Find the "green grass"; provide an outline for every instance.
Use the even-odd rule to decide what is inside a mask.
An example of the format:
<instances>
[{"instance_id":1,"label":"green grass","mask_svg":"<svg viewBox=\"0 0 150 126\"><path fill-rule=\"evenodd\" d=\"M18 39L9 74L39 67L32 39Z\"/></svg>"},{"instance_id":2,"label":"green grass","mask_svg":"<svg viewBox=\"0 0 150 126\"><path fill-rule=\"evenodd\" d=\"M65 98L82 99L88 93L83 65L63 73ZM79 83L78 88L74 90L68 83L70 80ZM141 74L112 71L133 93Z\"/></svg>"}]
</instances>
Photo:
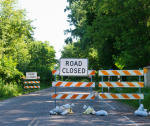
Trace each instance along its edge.
<instances>
[{"instance_id":1,"label":"green grass","mask_svg":"<svg viewBox=\"0 0 150 126\"><path fill-rule=\"evenodd\" d=\"M148 109L146 110L150 111L150 87L143 87L145 88L141 88L141 93L144 93L144 98L145 99L141 100L141 104L143 104L145 109ZM139 93L139 88L110 88L110 93ZM135 108L138 108L139 106L139 100L118 100L116 101L122 102L131 106ZM98 92L102 92L102 88L98 87L98 82L96 82L94 90ZM108 92L108 88L103 88L103 92Z\"/></svg>"},{"instance_id":2,"label":"green grass","mask_svg":"<svg viewBox=\"0 0 150 126\"><path fill-rule=\"evenodd\" d=\"M38 89L24 89L23 86L25 85L21 84L8 84L4 85L4 83L2 83L1 79L0 81L0 100L2 100L18 96L24 94L30 93L31 92L38 91ZM51 84L40 83L40 90L43 89L51 87Z\"/></svg>"}]
</instances>

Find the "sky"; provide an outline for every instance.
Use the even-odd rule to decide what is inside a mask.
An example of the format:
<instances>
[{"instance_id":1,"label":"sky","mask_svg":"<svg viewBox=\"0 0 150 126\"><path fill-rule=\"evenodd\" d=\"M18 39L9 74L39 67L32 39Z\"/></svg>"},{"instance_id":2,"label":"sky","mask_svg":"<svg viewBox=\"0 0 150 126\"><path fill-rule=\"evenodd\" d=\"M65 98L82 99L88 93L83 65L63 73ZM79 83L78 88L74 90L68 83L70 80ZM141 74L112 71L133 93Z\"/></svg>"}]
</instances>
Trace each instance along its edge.
<instances>
[{"instance_id":1,"label":"sky","mask_svg":"<svg viewBox=\"0 0 150 126\"><path fill-rule=\"evenodd\" d=\"M58 60L61 56L60 50L63 50L63 46L65 46L66 45L64 41L66 38L70 36L71 35L64 35L64 30L72 28L73 30L74 26L69 26L69 22L67 22L67 15L71 12L65 12L64 14L64 9L69 5L67 1L68 0L19 0L19 4L21 8L22 9L26 9L28 18L35 21L32 24L32 25L37 28L34 31L34 36L33 36L36 40L43 41L49 41L50 43L50 45L54 46L54 50L56 51L56 57ZM35 20L36 18L36 22Z\"/></svg>"}]
</instances>

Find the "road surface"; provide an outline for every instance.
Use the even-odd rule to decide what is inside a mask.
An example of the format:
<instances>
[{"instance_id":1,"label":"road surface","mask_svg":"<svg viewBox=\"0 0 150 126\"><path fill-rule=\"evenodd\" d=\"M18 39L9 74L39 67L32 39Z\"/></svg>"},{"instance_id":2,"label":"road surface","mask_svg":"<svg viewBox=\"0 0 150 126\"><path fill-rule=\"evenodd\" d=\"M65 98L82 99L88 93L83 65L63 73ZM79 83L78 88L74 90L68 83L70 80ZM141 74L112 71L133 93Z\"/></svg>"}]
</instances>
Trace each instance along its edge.
<instances>
[{"instance_id":1,"label":"road surface","mask_svg":"<svg viewBox=\"0 0 150 126\"><path fill-rule=\"evenodd\" d=\"M53 93L55 92L54 87L44 89L40 91L40 94L38 94L38 91L27 94L12 98L0 101L0 126L49 126L47 125L54 126L150 126L150 117L146 117L136 116L134 114L135 109L132 108L122 103L118 102L114 100L104 100L104 102L103 109L108 112L108 116L104 116L88 115L82 115L83 111L84 113L83 105L90 105L90 101L88 100L57 100L57 106L74 103L75 105L73 108L73 114L63 115L50 115L48 112L54 108L55 104L54 100L51 98ZM58 87L56 92L63 93L90 93L90 88L85 87L81 88L68 87L69 88ZM102 103L101 101L98 97L98 93L94 91L92 92L96 95L96 99L92 101L92 107L97 111L102 109Z\"/></svg>"}]
</instances>

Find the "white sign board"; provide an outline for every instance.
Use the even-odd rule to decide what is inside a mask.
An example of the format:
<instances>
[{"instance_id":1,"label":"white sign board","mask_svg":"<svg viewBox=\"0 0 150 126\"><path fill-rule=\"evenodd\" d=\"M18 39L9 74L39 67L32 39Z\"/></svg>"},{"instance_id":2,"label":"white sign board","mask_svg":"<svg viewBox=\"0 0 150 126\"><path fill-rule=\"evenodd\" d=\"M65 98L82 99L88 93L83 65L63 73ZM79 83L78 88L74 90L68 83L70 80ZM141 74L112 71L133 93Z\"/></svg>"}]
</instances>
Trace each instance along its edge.
<instances>
[{"instance_id":1,"label":"white sign board","mask_svg":"<svg viewBox=\"0 0 150 126\"><path fill-rule=\"evenodd\" d=\"M59 69L60 73L60 76L88 76L88 59L72 58L61 58L60 61L60 71Z\"/></svg>"},{"instance_id":2,"label":"white sign board","mask_svg":"<svg viewBox=\"0 0 150 126\"><path fill-rule=\"evenodd\" d=\"M37 72L26 72L26 79L37 79Z\"/></svg>"}]
</instances>

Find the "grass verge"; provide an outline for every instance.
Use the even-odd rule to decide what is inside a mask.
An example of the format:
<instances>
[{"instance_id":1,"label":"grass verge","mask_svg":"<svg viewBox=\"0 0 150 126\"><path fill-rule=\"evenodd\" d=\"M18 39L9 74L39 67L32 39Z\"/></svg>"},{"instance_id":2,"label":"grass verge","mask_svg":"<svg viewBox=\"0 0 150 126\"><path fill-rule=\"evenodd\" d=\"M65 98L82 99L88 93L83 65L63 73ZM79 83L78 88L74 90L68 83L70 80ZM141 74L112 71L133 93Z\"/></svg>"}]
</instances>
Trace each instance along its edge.
<instances>
[{"instance_id":1,"label":"grass verge","mask_svg":"<svg viewBox=\"0 0 150 126\"><path fill-rule=\"evenodd\" d=\"M2 100L18 96L24 94L30 93L31 92L38 91L38 89L30 89L32 88L28 89L24 89L23 84L8 84L4 85L4 82L3 84L1 80L0 83L0 100ZM51 87L51 84L40 83L40 90L43 89Z\"/></svg>"}]
</instances>

